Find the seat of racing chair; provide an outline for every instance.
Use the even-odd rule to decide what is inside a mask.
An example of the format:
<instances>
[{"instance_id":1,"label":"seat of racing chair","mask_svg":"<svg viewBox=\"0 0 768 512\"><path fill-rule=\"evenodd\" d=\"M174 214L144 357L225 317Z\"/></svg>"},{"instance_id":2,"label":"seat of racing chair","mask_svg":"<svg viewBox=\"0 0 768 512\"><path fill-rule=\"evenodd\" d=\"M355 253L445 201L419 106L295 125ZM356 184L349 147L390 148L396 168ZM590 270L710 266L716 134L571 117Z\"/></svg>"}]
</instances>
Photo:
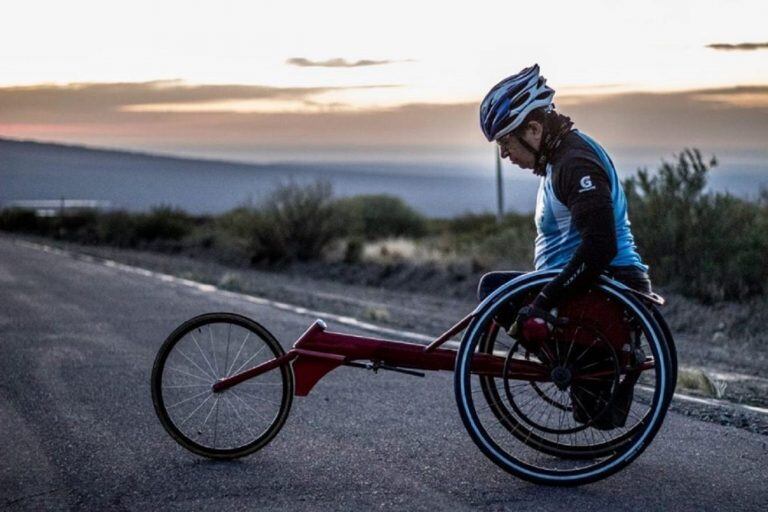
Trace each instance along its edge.
<instances>
[{"instance_id":1,"label":"seat of racing chair","mask_svg":"<svg viewBox=\"0 0 768 512\"><path fill-rule=\"evenodd\" d=\"M498 288L515 278L526 273L522 271L493 271L483 275L479 282L477 292L478 300L482 301Z\"/></svg>"}]
</instances>

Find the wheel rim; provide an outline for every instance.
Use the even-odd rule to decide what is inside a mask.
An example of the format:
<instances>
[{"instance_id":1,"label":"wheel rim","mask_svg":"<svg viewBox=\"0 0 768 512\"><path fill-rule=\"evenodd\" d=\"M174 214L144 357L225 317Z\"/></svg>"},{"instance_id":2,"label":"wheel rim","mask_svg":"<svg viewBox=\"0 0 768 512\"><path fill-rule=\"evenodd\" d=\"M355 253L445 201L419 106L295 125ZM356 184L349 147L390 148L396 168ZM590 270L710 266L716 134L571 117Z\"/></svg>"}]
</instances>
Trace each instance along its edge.
<instances>
[{"instance_id":1,"label":"wheel rim","mask_svg":"<svg viewBox=\"0 0 768 512\"><path fill-rule=\"evenodd\" d=\"M225 317L220 317L194 322L172 334L167 350L160 354L153 379L156 407L165 427L181 444L197 453L208 456L237 456L254 451L268 442L284 422L291 401L292 379L286 367L273 370L219 393L213 393L212 385L222 378L235 374L280 355L282 351L276 341L247 322Z\"/></svg>"}]
</instances>

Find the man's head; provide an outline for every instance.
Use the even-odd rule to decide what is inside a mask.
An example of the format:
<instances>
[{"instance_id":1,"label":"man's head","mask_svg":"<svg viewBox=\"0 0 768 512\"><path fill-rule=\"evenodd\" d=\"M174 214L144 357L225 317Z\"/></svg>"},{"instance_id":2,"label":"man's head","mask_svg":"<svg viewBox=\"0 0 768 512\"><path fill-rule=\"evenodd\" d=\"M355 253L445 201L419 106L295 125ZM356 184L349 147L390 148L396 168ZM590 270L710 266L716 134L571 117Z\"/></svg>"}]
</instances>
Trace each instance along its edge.
<instances>
[{"instance_id":1,"label":"man's head","mask_svg":"<svg viewBox=\"0 0 768 512\"><path fill-rule=\"evenodd\" d=\"M555 91L546 85L546 79L540 76L537 64L499 82L486 96L480 105L480 124L484 134L489 141L498 141L501 148L502 157L509 157L511 161L524 168L533 168L541 146L544 118L547 111L551 109Z\"/></svg>"},{"instance_id":2,"label":"man's head","mask_svg":"<svg viewBox=\"0 0 768 512\"><path fill-rule=\"evenodd\" d=\"M543 133L543 117L544 113L541 111L534 111L523 123L521 126L509 133L497 139L501 158L508 158L514 164L524 169L533 169L536 162L536 155L541 148ZM532 114L541 112L541 119L537 116L532 115Z\"/></svg>"}]
</instances>

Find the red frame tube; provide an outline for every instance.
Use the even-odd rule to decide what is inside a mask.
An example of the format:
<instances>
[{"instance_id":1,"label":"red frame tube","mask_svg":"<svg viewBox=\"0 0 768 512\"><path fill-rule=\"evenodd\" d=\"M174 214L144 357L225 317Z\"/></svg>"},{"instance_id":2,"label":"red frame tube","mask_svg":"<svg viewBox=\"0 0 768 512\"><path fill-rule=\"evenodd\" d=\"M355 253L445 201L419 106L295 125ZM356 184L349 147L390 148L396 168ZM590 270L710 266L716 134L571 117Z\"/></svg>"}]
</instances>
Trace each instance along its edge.
<instances>
[{"instance_id":1,"label":"red frame tube","mask_svg":"<svg viewBox=\"0 0 768 512\"><path fill-rule=\"evenodd\" d=\"M470 323L473 318L470 314L427 346L419 344L326 331L324 322L317 320L299 337L290 352L235 375L222 379L213 385L213 392L221 392L239 383L281 366L292 362L295 376L295 395L306 396L320 379L329 372L343 364L362 360L396 367L435 371L443 370L454 371L456 351L438 348ZM523 360L512 360L510 378L530 381L545 382L551 380L550 373L544 364ZM505 358L491 354L473 354L471 371L475 374L502 377ZM600 371L593 374L585 374L575 378L588 379L600 376ZM638 370L642 371L653 366L653 362L645 361Z\"/></svg>"},{"instance_id":2,"label":"red frame tube","mask_svg":"<svg viewBox=\"0 0 768 512\"><path fill-rule=\"evenodd\" d=\"M453 371L457 351L437 348L466 327L473 318L470 314L452 327L428 346L418 344L326 331L324 322L317 320L298 339L291 350L280 357L267 361L233 376L222 379L213 385L214 392L219 392L285 364L293 363L296 382L295 394L304 397L323 376L337 367L346 363L363 360L371 361L396 367L435 371L444 370ZM504 358L490 354L474 354L472 372L478 374L501 376L504 365ZM543 365L528 361L514 361L512 370L517 378L534 381L546 381L550 379L549 373Z\"/></svg>"}]
</instances>

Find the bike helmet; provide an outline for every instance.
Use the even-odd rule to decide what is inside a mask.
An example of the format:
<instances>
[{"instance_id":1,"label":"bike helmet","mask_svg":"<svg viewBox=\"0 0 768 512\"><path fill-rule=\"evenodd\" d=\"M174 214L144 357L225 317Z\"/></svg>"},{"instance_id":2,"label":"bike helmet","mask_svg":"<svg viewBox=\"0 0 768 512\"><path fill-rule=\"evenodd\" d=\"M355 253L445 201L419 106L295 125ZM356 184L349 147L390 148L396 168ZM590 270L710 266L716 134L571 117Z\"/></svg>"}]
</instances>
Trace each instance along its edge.
<instances>
[{"instance_id":1,"label":"bike helmet","mask_svg":"<svg viewBox=\"0 0 768 512\"><path fill-rule=\"evenodd\" d=\"M503 80L493 87L483 100L480 107L480 123L484 134L488 141L494 141L509 133L521 125L529 113L538 108L551 108L555 91L546 85L546 78L539 76L539 65L535 64Z\"/></svg>"}]
</instances>

